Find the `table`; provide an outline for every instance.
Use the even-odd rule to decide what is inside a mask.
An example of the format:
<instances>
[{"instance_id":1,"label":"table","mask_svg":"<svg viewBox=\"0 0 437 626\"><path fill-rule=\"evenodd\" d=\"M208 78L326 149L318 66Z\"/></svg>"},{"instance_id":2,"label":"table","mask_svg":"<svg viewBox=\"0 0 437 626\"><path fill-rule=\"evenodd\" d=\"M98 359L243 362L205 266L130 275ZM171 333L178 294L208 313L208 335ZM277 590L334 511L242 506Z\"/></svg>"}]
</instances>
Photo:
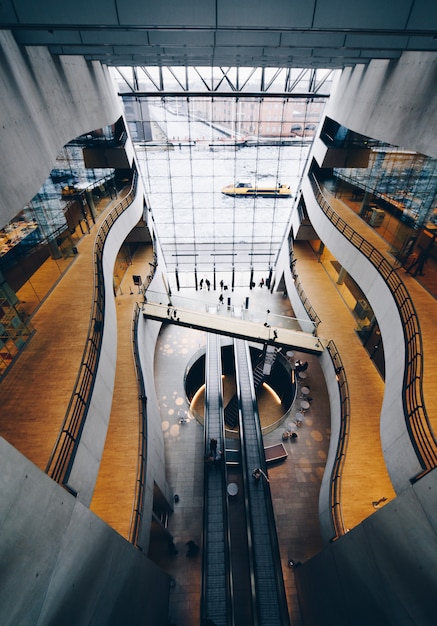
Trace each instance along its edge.
<instances>
[{"instance_id":1,"label":"table","mask_svg":"<svg viewBox=\"0 0 437 626\"><path fill-rule=\"evenodd\" d=\"M304 419L304 414L299 412L297 413L296 414L296 425L300 427Z\"/></svg>"},{"instance_id":2,"label":"table","mask_svg":"<svg viewBox=\"0 0 437 626\"><path fill-rule=\"evenodd\" d=\"M227 485L227 492L229 496L233 497L237 495L238 493L238 486L236 483L232 482Z\"/></svg>"},{"instance_id":3,"label":"table","mask_svg":"<svg viewBox=\"0 0 437 626\"><path fill-rule=\"evenodd\" d=\"M300 404L302 411L305 411L309 409L310 407L310 403L306 400L301 400Z\"/></svg>"}]
</instances>

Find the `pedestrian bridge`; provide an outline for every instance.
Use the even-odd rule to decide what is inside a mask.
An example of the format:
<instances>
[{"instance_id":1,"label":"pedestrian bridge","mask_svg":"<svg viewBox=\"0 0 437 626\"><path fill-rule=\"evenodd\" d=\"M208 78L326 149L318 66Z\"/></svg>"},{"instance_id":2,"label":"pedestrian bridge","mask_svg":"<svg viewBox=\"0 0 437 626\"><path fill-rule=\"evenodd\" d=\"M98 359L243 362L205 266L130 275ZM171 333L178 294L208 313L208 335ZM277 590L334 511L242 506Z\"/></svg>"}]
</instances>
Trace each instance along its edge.
<instances>
[{"instance_id":1,"label":"pedestrian bridge","mask_svg":"<svg viewBox=\"0 0 437 626\"><path fill-rule=\"evenodd\" d=\"M181 307L176 304L166 304L147 301L142 304L142 313L145 318L176 324L186 327L238 338L260 343L295 348L304 352L317 354L322 352L324 347L321 339L315 336L314 327L311 322L298 320L290 317L264 314L264 323L260 316L241 308L228 307L224 305L207 305L204 310L194 310ZM304 323L314 332L306 332L300 329Z\"/></svg>"}]
</instances>

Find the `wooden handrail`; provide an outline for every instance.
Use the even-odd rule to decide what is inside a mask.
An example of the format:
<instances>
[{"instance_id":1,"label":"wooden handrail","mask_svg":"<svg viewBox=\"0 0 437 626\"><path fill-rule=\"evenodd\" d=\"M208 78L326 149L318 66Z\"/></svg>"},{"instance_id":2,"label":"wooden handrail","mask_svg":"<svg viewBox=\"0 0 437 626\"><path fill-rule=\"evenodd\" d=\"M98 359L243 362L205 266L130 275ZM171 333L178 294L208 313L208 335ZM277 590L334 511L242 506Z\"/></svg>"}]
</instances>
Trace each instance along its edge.
<instances>
[{"instance_id":1,"label":"wooden handrail","mask_svg":"<svg viewBox=\"0 0 437 626\"><path fill-rule=\"evenodd\" d=\"M106 238L111 228L120 215L130 206L136 194L137 180L137 173L133 178L130 191L110 212L103 221L96 236L93 253L94 261L94 287L92 308L86 341L79 369L73 390L61 428L46 467L44 471L57 482L64 485L67 481L87 416L98 366L103 335L105 304L105 293L103 271L103 251Z\"/></svg>"},{"instance_id":2,"label":"wooden handrail","mask_svg":"<svg viewBox=\"0 0 437 626\"><path fill-rule=\"evenodd\" d=\"M139 543L142 517L145 488L147 456L147 401L138 348L137 329L138 321L141 309L138 303L136 303L132 327L132 338L134 363L137 377L139 409L139 429L138 450L137 473L134 501L130 524L129 539L133 545L140 547Z\"/></svg>"},{"instance_id":3,"label":"wooden handrail","mask_svg":"<svg viewBox=\"0 0 437 626\"><path fill-rule=\"evenodd\" d=\"M132 339L134 366L136 373L138 390L139 412L139 429L137 469L136 485L130 524L129 537L130 542L137 547L141 548L139 542L140 538L146 478L147 456L147 402L146 389L142 372L138 346L138 322L141 309L140 305L136 302L132 324ZM152 281L157 265L157 259L155 254L154 256L153 271L148 274L142 286L143 295Z\"/></svg>"},{"instance_id":4,"label":"wooden handrail","mask_svg":"<svg viewBox=\"0 0 437 626\"><path fill-rule=\"evenodd\" d=\"M338 386L340 401L340 427L335 456L331 472L330 489L330 500L331 518L334 534L330 541L333 541L345 534L346 531L342 513L341 500L341 489L342 473L345 460L349 436L350 420L350 407L349 390L344 367L337 349L333 341L330 341L326 348L330 356L335 369Z\"/></svg>"},{"instance_id":5,"label":"wooden handrail","mask_svg":"<svg viewBox=\"0 0 437 626\"><path fill-rule=\"evenodd\" d=\"M310 175L309 180L319 206L330 221L372 264L384 280L390 290L401 319L404 333L406 362L403 385L403 402L405 423L419 463L424 470L410 480L413 482L437 466L437 442L432 431L424 402L422 382L423 362L423 348L419 322L414 305L404 283L399 277L395 270L384 256L358 233L351 228L333 209L323 194L314 175Z\"/></svg>"}]
</instances>

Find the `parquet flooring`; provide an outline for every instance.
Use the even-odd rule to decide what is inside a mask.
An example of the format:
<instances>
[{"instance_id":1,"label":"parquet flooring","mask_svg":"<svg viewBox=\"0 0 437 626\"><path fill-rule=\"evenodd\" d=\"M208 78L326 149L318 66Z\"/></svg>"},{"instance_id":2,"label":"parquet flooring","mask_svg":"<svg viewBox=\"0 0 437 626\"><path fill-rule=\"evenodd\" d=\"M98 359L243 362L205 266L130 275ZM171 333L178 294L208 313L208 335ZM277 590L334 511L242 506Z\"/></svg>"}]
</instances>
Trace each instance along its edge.
<instances>
[{"instance_id":1,"label":"parquet flooring","mask_svg":"<svg viewBox=\"0 0 437 626\"><path fill-rule=\"evenodd\" d=\"M384 496L389 500L395 496L385 465L379 440L379 418L384 388L382 379L365 352L355 332L356 321L351 312L344 305L338 291L308 244L303 242L295 244L296 269L307 296L321 320L318 331L319 337L333 340L341 356L346 373L350 394L351 424L346 461L343 472L342 489L342 504L344 521L347 528L352 528L373 512L372 502Z\"/></svg>"},{"instance_id":2,"label":"parquet flooring","mask_svg":"<svg viewBox=\"0 0 437 626\"><path fill-rule=\"evenodd\" d=\"M150 269L149 264L153 259L153 251L151 246L141 246L136 253L122 283L122 293L118 292L116 300L118 334L117 341L117 360L113 400L107 436L95 490L90 509L126 538L128 538L136 485L138 454L139 405L137 380L132 355L132 322L135 303L142 299L138 294L132 280L133 274L145 277Z\"/></svg>"},{"instance_id":3,"label":"parquet flooring","mask_svg":"<svg viewBox=\"0 0 437 626\"><path fill-rule=\"evenodd\" d=\"M83 238L78 244L79 252L67 271L36 312L31 321L36 332L0 385L0 434L40 468L45 468L64 417L75 381L83 352L88 329L93 290L93 276L92 251L95 237L91 235ZM39 284L45 284L43 275L39 280ZM40 272L46 272L44 266Z\"/></svg>"},{"instance_id":4,"label":"parquet flooring","mask_svg":"<svg viewBox=\"0 0 437 626\"><path fill-rule=\"evenodd\" d=\"M427 281L432 290L423 287L420 282L409 274L402 268L397 269L398 276L404 283L414 304L421 331L423 348L424 370L422 379L425 403L429 419L434 432L437 433L437 396L435 380L435 373L437 366L437 352L434 348L434 342L435 320L437 316L437 300L431 293L437 293L437 271L433 271L435 266L431 265L427 268ZM389 262L396 268L395 259L389 254L387 242L372 228L362 221L348 205L325 190L333 207L358 232L386 257Z\"/></svg>"}]
</instances>

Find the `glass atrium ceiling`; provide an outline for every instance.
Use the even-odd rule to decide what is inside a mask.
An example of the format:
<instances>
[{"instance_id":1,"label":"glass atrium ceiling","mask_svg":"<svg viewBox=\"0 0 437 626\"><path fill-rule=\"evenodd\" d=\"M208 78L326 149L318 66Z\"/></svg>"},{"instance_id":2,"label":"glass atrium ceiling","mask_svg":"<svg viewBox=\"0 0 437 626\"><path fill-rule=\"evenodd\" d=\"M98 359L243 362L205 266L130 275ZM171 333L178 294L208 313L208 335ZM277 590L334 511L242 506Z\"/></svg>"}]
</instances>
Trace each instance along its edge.
<instances>
[{"instance_id":1,"label":"glass atrium ceiling","mask_svg":"<svg viewBox=\"0 0 437 626\"><path fill-rule=\"evenodd\" d=\"M266 274L273 267L287 228L300 178L329 93L332 71L247 68L245 72L240 68L144 68L128 77L130 69L120 68L117 80L137 154L146 191L148 207L154 219L157 234L169 271L190 275L189 284L194 281L194 270L199 274L215 272L255 273ZM224 194L222 189L239 182L270 189L282 184L290 187L290 197L235 197Z\"/></svg>"}]
</instances>

